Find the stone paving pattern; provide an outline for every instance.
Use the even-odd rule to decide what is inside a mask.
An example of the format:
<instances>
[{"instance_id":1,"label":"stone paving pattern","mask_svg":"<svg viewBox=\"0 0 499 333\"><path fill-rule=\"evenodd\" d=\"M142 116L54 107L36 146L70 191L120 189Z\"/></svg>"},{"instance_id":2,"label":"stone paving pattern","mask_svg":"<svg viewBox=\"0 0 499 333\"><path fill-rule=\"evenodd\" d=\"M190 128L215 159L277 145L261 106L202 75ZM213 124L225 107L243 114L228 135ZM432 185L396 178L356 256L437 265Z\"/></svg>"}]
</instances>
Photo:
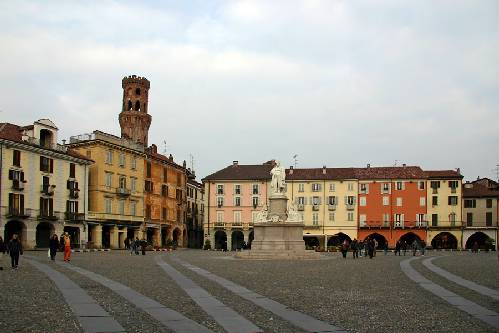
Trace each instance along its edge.
<instances>
[{"instance_id":1,"label":"stone paving pattern","mask_svg":"<svg viewBox=\"0 0 499 333\"><path fill-rule=\"evenodd\" d=\"M209 271L312 317L353 332L494 332L492 328L427 291L406 277L400 268L400 262L410 257L384 256L381 252L372 260L362 258L354 261L350 256L346 261L336 254L328 254L327 259L303 261L257 261L233 259L231 253L208 251L181 250L170 253L149 253L145 256L130 256L123 251L74 254L71 264L99 274L128 286L206 327L215 332L224 332L223 328L209 316L157 265L155 257L159 255L163 260L209 293L266 332L304 332L288 322L187 269L173 259L178 258ZM50 280L21 257L20 269L0 271L0 303L0 332L80 332L79 323L60 292ZM45 252L31 252L43 263L64 274L82 288L118 322L129 332L170 332L159 321L107 288L72 270L48 261ZM450 253L449 257L434 259L434 264L462 277L495 289L499 288L495 271L499 267L495 254L486 254ZM498 303L492 299L455 284L431 272L421 264L421 259L410 263L416 270L432 281L453 292L493 311L498 311ZM466 275L466 266L470 267L474 275ZM4 257L3 266L8 267L8 257Z\"/></svg>"}]
</instances>

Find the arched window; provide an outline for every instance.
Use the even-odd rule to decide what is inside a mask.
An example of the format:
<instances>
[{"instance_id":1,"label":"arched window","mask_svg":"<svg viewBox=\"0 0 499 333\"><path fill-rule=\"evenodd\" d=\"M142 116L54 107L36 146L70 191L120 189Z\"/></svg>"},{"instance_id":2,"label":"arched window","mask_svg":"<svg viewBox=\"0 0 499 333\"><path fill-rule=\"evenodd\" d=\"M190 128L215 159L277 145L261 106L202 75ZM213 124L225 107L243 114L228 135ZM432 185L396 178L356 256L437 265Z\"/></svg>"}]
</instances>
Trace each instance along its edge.
<instances>
[{"instance_id":1,"label":"arched window","mask_svg":"<svg viewBox=\"0 0 499 333\"><path fill-rule=\"evenodd\" d=\"M135 105L135 109L136 111L140 111L140 102L138 101L136 101Z\"/></svg>"},{"instance_id":2,"label":"arched window","mask_svg":"<svg viewBox=\"0 0 499 333\"><path fill-rule=\"evenodd\" d=\"M140 88L136 88L135 93L136 95L140 95L141 91L140 92Z\"/></svg>"},{"instance_id":3,"label":"arched window","mask_svg":"<svg viewBox=\"0 0 499 333\"><path fill-rule=\"evenodd\" d=\"M127 110L132 110L132 103L129 99L128 103L128 107Z\"/></svg>"}]
</instances>

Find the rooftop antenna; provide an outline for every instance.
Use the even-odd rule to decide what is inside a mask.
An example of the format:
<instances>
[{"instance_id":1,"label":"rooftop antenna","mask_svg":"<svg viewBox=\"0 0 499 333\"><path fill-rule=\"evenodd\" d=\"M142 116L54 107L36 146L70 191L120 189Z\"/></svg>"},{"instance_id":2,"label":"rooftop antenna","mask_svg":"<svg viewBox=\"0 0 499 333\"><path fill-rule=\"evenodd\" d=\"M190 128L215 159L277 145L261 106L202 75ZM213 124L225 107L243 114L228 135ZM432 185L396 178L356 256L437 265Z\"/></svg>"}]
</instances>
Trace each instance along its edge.
<instances>
[{"instance_id":1,"label":"rooftop antenna","mask_svg":"<svg viewBox=\"0 0 499 333\"><path fill-rule=\"evenodd\" d=\"M294 163L294 167L296 170L298 161L297 159L298 155L296 153L293 157Z\"/></svg>"},{"instance_id":2,"label":"rooftop antenna","mask_svg":"<svg viewBox=\"0 0 499 333\"><path fill-rule=\"evenodd\" d=\"M168 153L167 152L167 144L166 140L163 140L163 146L164 144L163 153L164 154Z\"/></svg>"}]
</instances>

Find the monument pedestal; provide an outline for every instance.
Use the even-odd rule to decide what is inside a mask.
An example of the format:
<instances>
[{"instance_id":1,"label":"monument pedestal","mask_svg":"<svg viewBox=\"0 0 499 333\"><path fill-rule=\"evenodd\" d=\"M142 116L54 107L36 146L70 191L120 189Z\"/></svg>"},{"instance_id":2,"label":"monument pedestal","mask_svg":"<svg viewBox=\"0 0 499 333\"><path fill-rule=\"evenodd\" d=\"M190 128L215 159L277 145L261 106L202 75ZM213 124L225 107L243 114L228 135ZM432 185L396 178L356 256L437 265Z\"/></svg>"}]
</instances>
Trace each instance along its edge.
<instances>
[{"instance_id":1,"label":"monument pedestal","mask_svg":"<svg viewBox=\"0 0 499 333\"><path fill-rule=\"evenodd\" d=\"M305 244L303 238L303 221L288 221L287 206L287 196L280 194L274 194L269 199L270 203L266 221L254 223L254 238L251 244L251 250L239 252L235 255L236 258L247 259L320 259L320 254L314 251L305 250Z\"/></svg>"}]
</instances>

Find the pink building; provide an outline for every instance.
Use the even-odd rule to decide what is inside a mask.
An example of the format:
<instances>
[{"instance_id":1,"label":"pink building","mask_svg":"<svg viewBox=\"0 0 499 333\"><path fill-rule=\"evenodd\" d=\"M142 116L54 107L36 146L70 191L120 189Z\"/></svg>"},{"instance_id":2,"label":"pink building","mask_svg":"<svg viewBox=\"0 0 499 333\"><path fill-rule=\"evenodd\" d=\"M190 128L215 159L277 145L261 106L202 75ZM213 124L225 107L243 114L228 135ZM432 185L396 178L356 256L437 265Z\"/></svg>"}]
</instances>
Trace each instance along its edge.
<instances>
[{"instance_id":1,"label":"pink building","mask_svg":"<svg viewBox=\"0 0 499 333\"><path fill-rule=\"evenodd\" d=\"M274 165L273 160L260 165L240 165L237 160L231 165L204 178L203 180L206 195L205 200L206 213L204 219L204 240L210 240L212 249L223 249L232 250L241 249L244 243L250 245L253 238L253 223L257 213L267 201L269 190L270 172Z\"/></svg>"}]
</instances>

